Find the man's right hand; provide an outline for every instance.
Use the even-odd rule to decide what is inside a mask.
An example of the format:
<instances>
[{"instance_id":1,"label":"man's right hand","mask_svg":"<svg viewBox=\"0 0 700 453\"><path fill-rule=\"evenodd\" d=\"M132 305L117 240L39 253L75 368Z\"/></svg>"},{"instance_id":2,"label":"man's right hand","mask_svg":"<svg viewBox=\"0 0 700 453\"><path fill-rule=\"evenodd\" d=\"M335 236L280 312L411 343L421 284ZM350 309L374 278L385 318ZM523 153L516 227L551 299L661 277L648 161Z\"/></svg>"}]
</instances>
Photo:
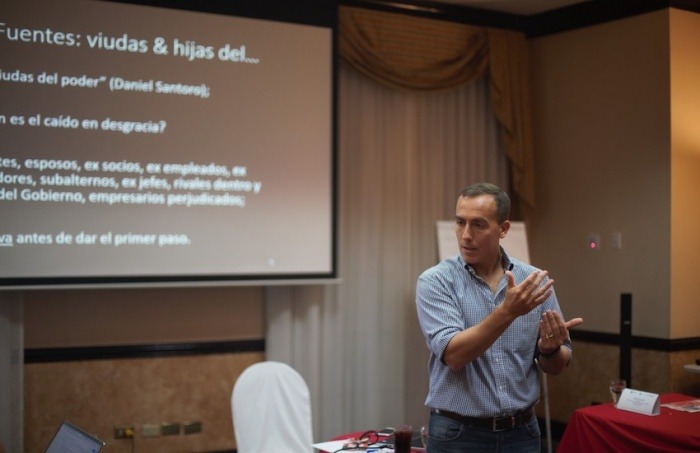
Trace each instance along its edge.
<instances>
[{"instance_id":1,"label":"man's right hand","mask_svg":"<svg viewBox=\"0 0 700 453\"><path fill-rule=\"evenodd\" d=\"M548 271L542 270L532 273L520 283L516 285L514 274L510 271L506 271L507 283L507 288L503 308L515 318L526 314L546 301L552 292L552 287L554 283L554 279L548 279L542 286L542 283L548 275Z\"/></svg>"}]
</instances>

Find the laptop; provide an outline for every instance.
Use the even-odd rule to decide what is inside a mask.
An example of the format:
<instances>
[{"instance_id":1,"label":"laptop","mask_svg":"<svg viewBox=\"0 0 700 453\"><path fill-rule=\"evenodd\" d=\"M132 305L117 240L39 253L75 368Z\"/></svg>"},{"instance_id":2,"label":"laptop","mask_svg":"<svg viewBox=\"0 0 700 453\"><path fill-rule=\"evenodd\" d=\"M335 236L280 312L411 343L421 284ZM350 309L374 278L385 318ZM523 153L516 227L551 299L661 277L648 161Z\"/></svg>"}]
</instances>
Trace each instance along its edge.
<instances>
[{"instance_id":1,"label":"laptop","mask_svg":"<svg viewBox=\"0 0 700 453\"><path fill-rule=\"evenodd\" d=\"M45 451L47 453L97 453L106 444L99 439L67 421L63 421L59 427L50 443Z\"/></svg>"}]
</instances>

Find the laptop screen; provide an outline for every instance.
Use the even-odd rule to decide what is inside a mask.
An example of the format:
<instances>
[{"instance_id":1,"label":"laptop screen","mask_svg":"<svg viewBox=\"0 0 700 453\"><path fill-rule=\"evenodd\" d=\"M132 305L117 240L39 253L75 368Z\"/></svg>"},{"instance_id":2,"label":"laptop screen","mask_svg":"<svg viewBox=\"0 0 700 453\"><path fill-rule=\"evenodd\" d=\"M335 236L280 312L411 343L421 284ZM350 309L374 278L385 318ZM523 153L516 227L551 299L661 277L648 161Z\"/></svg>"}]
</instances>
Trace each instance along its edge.
<instances>
[{"instance_id":1,"label":"laptop screen","mask_svg":"<svg viewBox=\"0 0 700 453\"><path fill-rule=\"evenodd\" d=\"M97 453L105 444L96 437L87 433L81 429L67 421L64 421L59 428L47 448L45 453Z\"/></svg>"}]
</instances>

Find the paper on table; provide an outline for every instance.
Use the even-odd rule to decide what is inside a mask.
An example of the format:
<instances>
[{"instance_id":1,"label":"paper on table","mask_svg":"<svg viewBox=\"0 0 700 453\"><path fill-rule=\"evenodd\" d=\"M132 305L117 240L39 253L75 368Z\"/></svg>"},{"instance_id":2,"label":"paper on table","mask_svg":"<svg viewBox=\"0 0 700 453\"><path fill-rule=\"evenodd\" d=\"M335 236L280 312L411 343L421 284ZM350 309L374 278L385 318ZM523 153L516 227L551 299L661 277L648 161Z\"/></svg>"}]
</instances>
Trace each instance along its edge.
<instances>
[{"instance_id":1,"label":"paper on table","mask_svg":"<svg viewBox=\"0 0 700 453\"><path fill-rule=\"evenodd\" d=\"M676 410L693 413L696 412L700 412L700 399L691 400L662 404L661 406Z\"/></svg>"},{"instance_id":2,"label":"paper on table","mask_svg":"<svg viewBox=\"0 0 700 453\"><path fill-rule=\"evenodd\" d=\"M344 440L333 440L328 442L322 442L312 445L315 449L326 451L333 451L340 450L345 442Z\"/></svg>"},{"instance_id":3,"label":"paper on table","mask_svg":"<svg viewBox=\"0 0 700 453\"><path fill-rule=\"evenodd\" d=\"M327 452L335 452L343 448L347 439L343 440L337 441L331 441L313 444L312 447ZM386 452L393 452L393 449L387 448L383 448L371 446L369 449L377 451ZM359 448L355 451L365 452L369 448ZM356 450L344 450L347 451L354 451Z\"/></svg>"},{"instance_id":4,"label":"paper on table","mask_svg":"<svg viewBox=\"0 0 700 453\"><path fill-rule=\"evenodd\" d=\"M330 441L318 443L311 445L318 450L334 452L340 449L342 449L346 440L342 440L338 441Z\"/></svg>"}]
</instances>

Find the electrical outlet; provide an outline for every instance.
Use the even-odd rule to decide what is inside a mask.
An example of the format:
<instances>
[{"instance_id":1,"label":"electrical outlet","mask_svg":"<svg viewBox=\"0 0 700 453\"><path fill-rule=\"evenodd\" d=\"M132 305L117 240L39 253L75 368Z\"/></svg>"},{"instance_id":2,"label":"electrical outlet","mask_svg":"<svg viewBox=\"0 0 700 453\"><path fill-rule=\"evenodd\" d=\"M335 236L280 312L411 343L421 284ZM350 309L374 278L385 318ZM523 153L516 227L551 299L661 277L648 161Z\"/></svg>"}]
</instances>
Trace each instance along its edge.
<instances>
[{"instance_id":1,"label":"electrical outlet","mask_svg":"<svg viewBox=\"0 0 700 453\"><path fill-rule=\"evenodd\" d=\"M127 426L125 427L115 427L114 430L114 438L117 439L129 439L134 437L134 427L132 426Z\"/></svg>"},{"instance_id":2,"label":"electrical outlet","mask_svg":"<svg viewBox=\"0 0 700 453\"><path fill-rule=\"evenodd\" d=\"M619 232L614 232L611 237L612 241L612 249L616 251L620 251L622 248L622 234Z\"/></svg>"},{"instance_id":3,"label":"electrical outlet","mask_svg":"<svg viewBox=\"0 0 700 453\"><path fill-rule=\"evenodd\" d=\"M156 437L160 436L161 430L161 429L160 425L156 424L144 424L141 431L142 437Z\"/></svg>"},{"instance_id":4,"label":"electrical outlet","mask_svg":"<svg viewBox=\"0 0 700 453\"><path fill-rule=\"evenodd\" d=\"M185 435L198 433L202 431L202 423L198 421L192 421L190 422L184 422L183 425L183 431Z\"/></svg>"},{"instance_id":5,"label":"electrical outlet","mask_svg":"<svg viewBox=\"0 0 700 453\"><path fill-rule=\"evenodd\" d=\"M176 435L180 434L180 423L165 423L165 422L161 424L161 433L163 436L172 435Z\"/></svg>"}]
</instances>

